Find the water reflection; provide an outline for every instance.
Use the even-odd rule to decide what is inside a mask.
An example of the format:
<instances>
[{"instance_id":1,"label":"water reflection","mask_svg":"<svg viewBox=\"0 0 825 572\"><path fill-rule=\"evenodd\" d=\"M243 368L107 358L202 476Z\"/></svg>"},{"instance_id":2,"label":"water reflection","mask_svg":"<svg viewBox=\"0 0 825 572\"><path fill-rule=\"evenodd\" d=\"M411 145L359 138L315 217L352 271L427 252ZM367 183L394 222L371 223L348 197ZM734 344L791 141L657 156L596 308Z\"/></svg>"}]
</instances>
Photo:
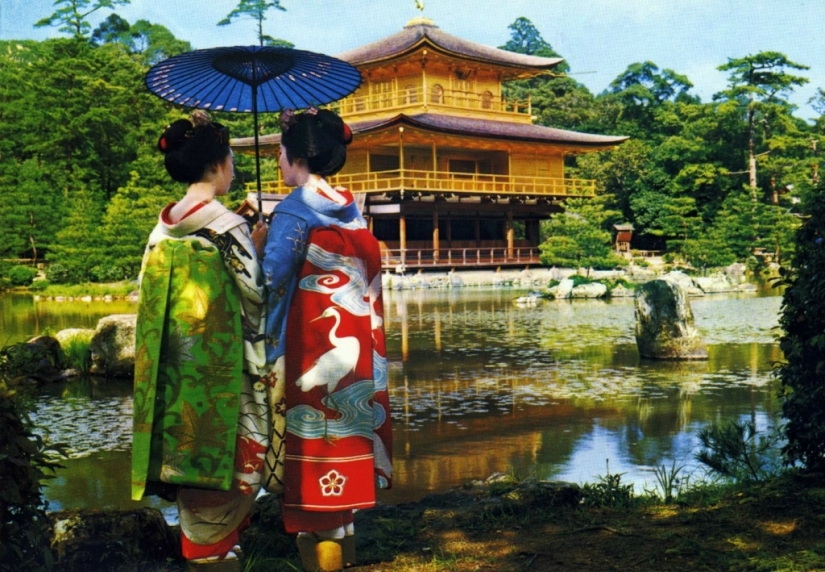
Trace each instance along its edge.
<instances>
[{"instance_id":1,"label":"water reflection","mask_svg":"<svg viewBox=\"0 0 825 572\"><path fill-rule=\"evenodd\" d=\"M640 487L653 482L652 467L673 460L697 469L694 459L698 431L709 423L740 417L754 418L763 427L774 423L779 409L770 372L771 363L782 357L774 341L780 298L745 295L721 295L692 302L698 326L709 345L708 362L658 362L639 359L633 335L633 300L550 302L528 309L512 306L513 291L499 291L388 292L387 330L396 435L396 490L383 493L383 500L397 503L501 470L576 481L591 480L605 472L608 457L611 472L622 472Z\"/></svg>"},{"instance_id":2,"label":"water reflection","mask_svg":"<svg viewBox=\"0 0 825 572\"><path fill-rule=\"evenodd\" d=\"M0 298L0 346L25 341L37 335L57 332L64 329L75 328L94 329L100 318L114 314L134 314L136 310L136 303L123 300L83 302L78 300L61 302L45 300L35 301L32 295L19 293L1 293Z\"/></svg>"},{"instance_id":3,"label":"water reflection","mask_svg":"<svg viewBox=\"0 0 825 572\"><path fill-rule=\"evenodd\" d=\"M533 308L517 308L511 302L521 291L465 289L441 291L386 292L385 309L395 448L395 489L381 492L380 499L392 503L410 501L501 470L580 482L605 474L607 458L612 472L624 472L630 482L653 484L652 467L673 461L693 467L698 431L711 422L748 417L764 427L774 423L780 408L770 371L771 363L781 357L774 338L781 298L724 294L691 300L698 327L710 348L707 362L653 362L639 359L633 336L633 300L548 302ZM76 454L46 495L61 506L128 506L131 387L93 386L62 395L43 396L36 415L54 419L52 439L71 441Z\"/></svg>"}]
</instances>

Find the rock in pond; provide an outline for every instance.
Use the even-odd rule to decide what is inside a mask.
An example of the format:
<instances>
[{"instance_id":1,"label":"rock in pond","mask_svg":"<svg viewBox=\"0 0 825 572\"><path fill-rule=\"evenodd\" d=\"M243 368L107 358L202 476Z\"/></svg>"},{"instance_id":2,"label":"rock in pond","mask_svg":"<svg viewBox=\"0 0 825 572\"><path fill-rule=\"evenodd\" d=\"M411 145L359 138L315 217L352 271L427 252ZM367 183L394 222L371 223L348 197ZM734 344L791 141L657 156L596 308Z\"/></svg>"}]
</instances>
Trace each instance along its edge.
<instances>
[{"instance_id":1,"label":"rock in pond","mask_svg":"<svg viewBox=\"0 0 825 572\"><path fill-rule=\"evenodd\" d=\"M676 360L695 360L708 358L707 350L695 325L686 290L674 281L658 279L643 284L638 288L635 301L636 328L635 332L638 350L641 357L653 359Z\"/></svg>"}]
</instances>

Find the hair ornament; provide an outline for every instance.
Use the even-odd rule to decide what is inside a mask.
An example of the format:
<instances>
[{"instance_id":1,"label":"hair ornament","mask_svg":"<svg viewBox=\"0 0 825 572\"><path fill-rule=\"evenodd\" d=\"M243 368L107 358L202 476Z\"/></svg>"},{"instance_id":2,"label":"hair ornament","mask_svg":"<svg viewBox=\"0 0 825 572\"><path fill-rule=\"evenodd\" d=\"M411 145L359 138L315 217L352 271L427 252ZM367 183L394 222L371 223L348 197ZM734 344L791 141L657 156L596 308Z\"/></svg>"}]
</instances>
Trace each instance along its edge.
<instances>
[{"instance_id":1,"label":"hair ornament","mask_svg":"<svg viewBox=\"0 0 825 572\"><path fill-rule=\"evenodd\" d=\"M194 128L202 126L211 126L212 122L211 118L208 113L199 109L197 109L192 112L190 116L190 120Z\"/></svg>"},{"instance_id":2,"label":"hair ornament","mask_svg":"<svg viewBox=\"0 0 825 572\"><path fill-rule=\"evenodd\" d=\"M280 125L282 133L288 132L290 128L296 124L298 117L295 113L294 109L288 108L284 109L280 116Z\"/></svg>"},{"instance_id":3,"label":"hair ornament","mask_svg":"<svg viewBox=\"0 0 825 572\"><path fill-rule=\"evenodd\" d=\"M348 146L352 141L353 135L351 129L347 123L343 122L343 143Z\"/></svg>"}]
</instances>

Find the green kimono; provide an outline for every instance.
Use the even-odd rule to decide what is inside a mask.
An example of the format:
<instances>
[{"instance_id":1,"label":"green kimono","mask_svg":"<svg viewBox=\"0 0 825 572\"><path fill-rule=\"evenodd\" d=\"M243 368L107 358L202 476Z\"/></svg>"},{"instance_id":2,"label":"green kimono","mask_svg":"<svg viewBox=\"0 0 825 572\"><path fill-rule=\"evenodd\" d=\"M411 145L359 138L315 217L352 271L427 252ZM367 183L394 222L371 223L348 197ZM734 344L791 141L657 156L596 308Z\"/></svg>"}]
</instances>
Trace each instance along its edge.
<instances>
[{"instance_id":1,"label":"green kimono","mask_svg":"<svg viewBox=\"0 0 825 572\"><path fill-rule=\"evenodd\" d=\"M251 246L236 217L218 203L211 203L177 225L164 225L162 220L151 236L143 264L136 333L136 352L132 465L132 499L163 490L164 484L226 491L230 489L235 471L236 441L244 427L239 425L239 413L249 406L242 406L242 391L250 395L249 376L258 379L264 365L262 347L255 334L261 327L259 274L248 271L243 260ZM257 440L253 431L242 434L246 441ZM254 249L248 265L255 271ZM265 428L266 420L261 415L260 429ZM253 320L246 319L257 310Z\"/></svg>"}]
</instances>

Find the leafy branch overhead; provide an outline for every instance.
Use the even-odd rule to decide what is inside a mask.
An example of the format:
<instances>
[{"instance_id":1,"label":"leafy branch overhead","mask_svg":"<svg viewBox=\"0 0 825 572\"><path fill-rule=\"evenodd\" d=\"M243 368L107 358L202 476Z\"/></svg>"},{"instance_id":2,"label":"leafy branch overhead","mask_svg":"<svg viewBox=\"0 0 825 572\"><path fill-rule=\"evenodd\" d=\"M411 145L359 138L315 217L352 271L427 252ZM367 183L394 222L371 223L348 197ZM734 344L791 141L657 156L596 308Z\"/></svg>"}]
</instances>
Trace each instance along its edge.
<instances>
[{"instance_id":1,"label":"leafy branch overhead","mask_svg":"<svg viewBox=\"0 0 825 572\"><path fill-rule=\"evenodd\" d=\"M283 11L287 9L280 5L280 0L240 0L237 6L222 20L218 22L218 26L225 26L231 24L233 20L245 18L249 18L255 21L257 25L257 34L259 45L274 45L280 47L292 47L292 44L283 40L276 39L263 33L263 23L266 19L266 12L273 9Z\"/></svg>"},{"instance_id":2,"label":"leafy branch overhead","mask_svg":"<svg viewBox=\"0 0 825 572\"><path fill-rule=\"evenodd\" d=\"M85 38L91 29L91 25L88 21L87 17L101 9L113 9L117 6L129 5L131 0L99 0L95 3L88 0L55 0L54 5L59 7L53 14L36 22L34 27L60 26L59 31L71 34L77 38Z\"/></svg>"}]
</instances>

